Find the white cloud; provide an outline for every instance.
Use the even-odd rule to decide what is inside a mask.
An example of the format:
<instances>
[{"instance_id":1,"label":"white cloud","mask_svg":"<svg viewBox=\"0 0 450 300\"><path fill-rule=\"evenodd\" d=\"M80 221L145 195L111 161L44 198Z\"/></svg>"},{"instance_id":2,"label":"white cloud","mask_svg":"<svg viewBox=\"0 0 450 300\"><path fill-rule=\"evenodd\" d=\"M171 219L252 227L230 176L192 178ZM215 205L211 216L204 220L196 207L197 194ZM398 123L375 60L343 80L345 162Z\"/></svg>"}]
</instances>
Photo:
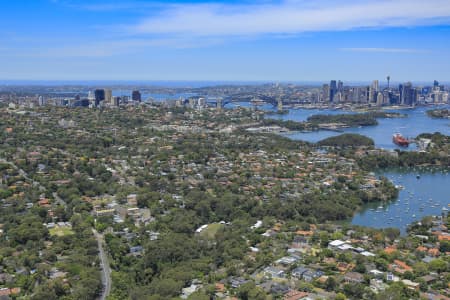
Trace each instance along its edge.
<instances>
[{"instance_id":1,"label":"white cloud","mask_svg":"<svg viewBox=\"0 0 450 300\"><path fill-rule=\"evenodd\" d=\"M420 49L400 48L388 48L363 47L359 48L341 48L338 50L349 52L360 52L379 53L425 53L429 52L428 50Z\"/></svg>"},{"instance_id":2,"label":"white cloud","mask_svg":"<svg viewBox=\"0 0 450 300\"><path fill-rule=\"evenodd\" d=\"M404 27L424 25L450 24L450 0L409 0L278 0L245 1L230 4L210 3L192 3L188 4L146 1L93 1L87 4L68 0L50 0L60 4L79 9L101 12L129 10L138 11L140 16L147 12L147 17L133 24L101 27L102 32L109 32L108 40L88 41L84 44L61 46L51 49L10 53L14 55L64 57L103 57L136 53L154 47L187 48L204 47L221 44L227 41L235 41L246 40L268 35L272 38L292 38L304 33L326 31L344 31L365 28ZM392 48L359 48L340 48L339 51L364 52L405 53L423 53L427 50Z\"/></svg>"},{"instance_id":3,"label":"white cloud","mask_svg":"<svg viewBox=\"0 0 450 300\"><path fill-rule=\"evenodd\" d=\"M306 32L327 31L341 31L362 28L401 27L424 25L450 24L450 0L429 0L425 2L421 0L352 0L348 1L322 0L309 1L301 0L286 0L280 3L246 4L184 4L170 5L157 14L142 20L138 24L128 27L129 32L136 34L161 35L218 36L245 36L273 34L294 34Z\"/></svg>"}]
</instances>

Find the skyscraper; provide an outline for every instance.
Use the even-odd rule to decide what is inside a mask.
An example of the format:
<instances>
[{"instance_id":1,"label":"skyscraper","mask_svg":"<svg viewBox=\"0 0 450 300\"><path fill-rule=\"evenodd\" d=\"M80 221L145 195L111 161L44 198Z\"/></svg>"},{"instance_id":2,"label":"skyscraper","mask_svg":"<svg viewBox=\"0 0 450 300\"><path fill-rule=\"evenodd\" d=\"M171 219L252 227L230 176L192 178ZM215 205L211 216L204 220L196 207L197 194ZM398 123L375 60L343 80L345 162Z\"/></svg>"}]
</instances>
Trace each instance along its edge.
<instances>
[{"instance_id":1,"label":"skyscraper","mask_svg":"<svg viewBox=\"0 0 450 300\"><path fill-rule=\"evenodd\" d=\"M379 90L379 82L378 80L374 80L372 84L372 88L374 92L378 92Z\"/></svg>"},{"instance_id":2,"label":"skyscraper","mask_svg":"<svg viewBox=\"0 0 450 300\"><path fill-rule=\"evenodd\" d=\"M333 102L335 94L337 93L337 85L336 80L332 80L330 81L329 96L329 101L332 102Z\"/></svg>"},{"instance_id":3,"label":"skyscraper","mask_svg":"<svg viewBox=\"0 0 450 300\"><path fill-rule=\"evenodd\" d=\"M410 82L407 82L407 83L399 85L400 99L400 104L405 105L415 105L417 100L417 92Z\"/></svg>"},{"instance_id":4,"label":"skyscraper","mask_svg":"<svg viewBox=\"0 0 450 300\"><path fill-rule=\"evenodd\" d=\"M338 92L343 93L344 89L343 82L339 80L337 84L337 88Z\"/></svg>"},{"instance_id":5,"label":"skyscraper","mask_svg":"<svg viewBox=\"0 0 450 300\"><path fill-rule=\"evenodd\" d=\"M358 87L353 87L352 92L352 102L357 103L359 103L361 101L360 97L361 93L361 89Z\"/></svg>"},{"instance_id":6,"label":"skyscraper","mask_svg":"<svg viewBox=\"0 0 450 300\"><path fill-rule=\"evenodd\" d=\"M377 93L376 94L376 102L377 106L382 106L384 102L384 98L383 93L379 92Z\"/></svg>"},{"instance_id":7,"label":"skyscraper","mask_svg":"<svg viewBox=\"0 0 450 300\"><path fill-rule=\"evenodd\" d=\"M96 89L94 92L95 102L95 106L99 106L100 102L104 100L105 100L105 93L104 89Z\"/></svg>"},{"instance_id":8,"label":"skyscraper","mask_svg":"<svg viewBox=\"0 0 450 300\"><path fill-rule=\"evenodd\" d=\"M324 102L328 102L329 100L330 86L328 84L324 84L322 88L322 101Z\"/></svg>"},{"instance_id":9,"label":"skyscraper","mask_svg":"<svg viewBox=\"0 0 450 300\"><path fill-rule=\"evenodd\" d=\"M113 98L112 96L111 105L114 106L119 106L121 98L119 97L114 96Z\"/></svg>"},{"instance_id":10,"label":"skyscraper","mask_svg":"<svg viewBox=\"0 0 450 300\"><path fill-rule=\"evenodd\" d=\"M138 90L134 90L132 93L132 100L134 101L141 102L142 98L141 100L141 94Z\"/></svg>"},{"instance_id":11,"label":"skyscraper","mask_svg":"<svg viewBox=\"0 0 450 300\"><path fill-rule=\"evenodd\" d=\"M433 87L435 88L439 87L439 82L436 80L434 80Z\"/></svg>"},{"instance_id":12,"label":"skyscraper","mask_svg":"<svg viewBox=\"0 0 450 300\"><path fill-rule=\"evenodd\" d=\"M111 104L113 104L112 91L113 90L108 89L104 89L105 99L104 99L106 103Z\"/></svg>"},{"instance_id":13,"label":"skyscraper","mask_svg":"<svg viewBox=\"0 0 450 300\"><path fill-rule=\"evenodd\" d=\"M45 104L45 98L43 96L39 96L38 101L39 106L44 106Z\"/></svg>"},{"instance_id":14,"label":"skyscraper","mask_svg":"<svg viewBox=\"0 0 450 300\"><path fill-rule=\"evenodd\" d=\"M372 90L371 86L366 86L366 87L362 89L362 93L361 98L363 103L369 103L374 101L373 93Z\"/></svg>"}]
</instances>

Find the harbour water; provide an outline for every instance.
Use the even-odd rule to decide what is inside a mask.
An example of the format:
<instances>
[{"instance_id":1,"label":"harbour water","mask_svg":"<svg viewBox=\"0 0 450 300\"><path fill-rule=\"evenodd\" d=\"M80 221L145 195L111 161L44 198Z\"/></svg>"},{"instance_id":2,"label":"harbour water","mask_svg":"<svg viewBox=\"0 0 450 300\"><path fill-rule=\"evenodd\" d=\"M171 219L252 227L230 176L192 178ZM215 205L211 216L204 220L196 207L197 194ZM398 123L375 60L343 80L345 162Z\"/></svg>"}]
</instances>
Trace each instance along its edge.
<instances>
[{"instance_id":1,"label":"harbour water","mask_svg":"<svg viewBox=\"0 0 450 300\"><path fill-rule=\"evenodd\" d=\"M345 133L355 133L367 136L373 139L377 148L390 149L401 149L391 141L393 133L399 133L408 138L413 138L422 133L429 133L440 132L450 136L450 119L437 119L431 118L426 115L426 111L435 108L449 108L450 105L437 107L419 107L411 109L407 109L385 110L388 112L397 112L408 116L404 118L384 118L378 119L378 125L343 129L342 132L323 130L311 132L299 132L284 134L289 138L297 140L302 140L310 142L317 142L323 139ZM355 113L350 111L327 109L289 109L287 114L274 114L269 117L282 120L306 121L309 116L320 114L338 114ZM265 104L257 108L262 110L277 111L271 104ZM413 144L406 148L402 148L404 150L415 150L416 148ZM250 106L250 103L237 103L242 106ZM227 107L232 107L238 105L233 103Z\"/></svg>"},{"instance_id":2,"label":"harbour water","mask_svg":"<svg viewBox=\"0 0 450 300\"><path fill-rule=\"evenodd\" d=\"M402 169L385 171L378 174L388 178L396 185L402 186L397 199L388 203L373 203L364 207L356 213L351 222L353 224L377 228L395 227L400 229L401 233L405 234L407 226L413 222L421 220L424 216L433 215L439 215L443 212L446 213L450 202L450 169ZM386 149L396 149L400 148L392 142L392 135L397 132L406 137L413 138L422 133L429 133L440 132L450 136L450 119L432 119L426 115L426 111L436 107L419 107L412 109L388 110L408 115L406 118L378 119L379 125L344 129L343 132L362 134L373 139L376 147ZM310 116L316 114L331 114L354 113L349 111L324 109L290 109L287 114L280 115L276 114L269 117L284 120L304 121ZM321 130L322 131L289 133L285 135L292 139L316 142L328 137L342 134L342 132L329 131ZM258 108L273 111L277 110L271 105L267 104ZM416 150L415 146L411 145L407 148L401 148L404 150ZM243 106L249 106L248 102L239 104ZM448 105L439 108L449 107ZM237 104L229 104L232 106Z\"/></svg>"},{"instance_id":3,"label":"harbour water","mask_svg":"<svg viewBox=\"0 0 450 300\"><path fill-rule=\"evenodd\" d=\"M422 133L429 133L440 132L450 136L450 120L446 119L435 119L431 118L426 115L426 110L432 109L429 107L419 107L414 109L389 110L389 112L398 112L407 115L407 118L388 118L378 119L378 125L374 126L369 126L343 129L344 133L355 133L367 136L373 139L377 148L390 149L396 149L401 148L392 142L392 135L397 132L408 138L413 138ZM290 110L288 114L282 115L278 115L275 117L285 120L304 121L309 116L315 114L331 114L348 113L348 112L332 110ZM287 136L293 139L303 140L312 142L316 142L328 137L342 134L342 132L329 131L321 130L323 131L313 132L288 134ZM414 145L410 145L407 149L412 150L416 149Z\"/></svg>"},{"instance_id":4,"label":"harbour water","mask_svg":"<svg viewBox=\"0 0 450 300\"><path fill-rule=\"evenodd\" d=\"M399 185L403 187L400 191L397 199L388 203L372 203L365 206L356 214L352 220L352 224L378 228L396 227L404 234L408 225L415 221L420 221L424 216L439 215L448 211L450 202L450 168L436 170L423 168L416 168L414 169L408 169L390 170L381 174L391 180L395 185Z\"/></svg>"}]
</instances>

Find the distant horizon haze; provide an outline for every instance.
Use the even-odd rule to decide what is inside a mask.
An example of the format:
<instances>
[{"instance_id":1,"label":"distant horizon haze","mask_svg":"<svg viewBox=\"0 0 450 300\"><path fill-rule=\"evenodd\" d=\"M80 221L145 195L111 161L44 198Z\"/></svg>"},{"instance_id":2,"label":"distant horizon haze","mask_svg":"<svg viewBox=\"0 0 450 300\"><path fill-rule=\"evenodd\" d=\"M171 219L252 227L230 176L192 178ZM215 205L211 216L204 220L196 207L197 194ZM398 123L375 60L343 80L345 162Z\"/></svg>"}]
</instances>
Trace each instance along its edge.
<instances>
[{"instance_id":1,"label":"distant horizon haze","mask_svg":"<svg viewBox=\"0 0 450 300\"><path fill-rule=\"evenodd\" d=\"M331 80L342 80L345 86L358 86L371 85L374 80L379 80L379 87L387 87L387 80L374 79L370 81L360 81L344 80L337 78L333 78L328 80L308 81L296 81L256 80L252 81L204 80L0 80L0 86L61 86L65 85L70 86L111 86L115 85L120 86L143 86L156 87L179 88L195 88L211 86L230 85L253 85L276 84L289 84L309 86L316 86L320 87L324 84L329 84ZM432 86L434 81L437 80L440 85L450 86L450 81L441 81L437 79L433 79L424 81L413 81L409 80L401 81L390 81L390 86L395 87L406 82L410 82L415 86Z\"/></svg>"}]
</instances>

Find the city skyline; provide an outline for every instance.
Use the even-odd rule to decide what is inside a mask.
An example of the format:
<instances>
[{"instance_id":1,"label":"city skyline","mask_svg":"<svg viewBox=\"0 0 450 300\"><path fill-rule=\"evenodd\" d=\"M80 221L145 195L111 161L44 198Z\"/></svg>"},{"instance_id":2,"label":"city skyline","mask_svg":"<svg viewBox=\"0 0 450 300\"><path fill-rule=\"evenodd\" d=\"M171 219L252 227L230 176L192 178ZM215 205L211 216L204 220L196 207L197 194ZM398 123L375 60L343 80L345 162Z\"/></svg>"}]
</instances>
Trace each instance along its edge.
<instances>
[{"instance_id":1,"label":"city skyline","mask_svg":"<svg viewBox=\"0 0 450 300\"><path fill-rule=\"evenodd\" d=\"M2 4L0 62L0 80L125 81L208 81L237 82L242 81L323 82L333 78L349 82L370 82L377 78L382 86L388 74L394 82L429 82L436 79L442 82L450 82L450 55L448 38L450 31L450 2L442 0L429 1L425 4L419 1L347 1L339 3L323 0L310 3L296 0L255 2L251 1L171 1L167 2L141 1L89 1L39 0L32 3L17 1Z\"/></svg>"}]
</instances>

